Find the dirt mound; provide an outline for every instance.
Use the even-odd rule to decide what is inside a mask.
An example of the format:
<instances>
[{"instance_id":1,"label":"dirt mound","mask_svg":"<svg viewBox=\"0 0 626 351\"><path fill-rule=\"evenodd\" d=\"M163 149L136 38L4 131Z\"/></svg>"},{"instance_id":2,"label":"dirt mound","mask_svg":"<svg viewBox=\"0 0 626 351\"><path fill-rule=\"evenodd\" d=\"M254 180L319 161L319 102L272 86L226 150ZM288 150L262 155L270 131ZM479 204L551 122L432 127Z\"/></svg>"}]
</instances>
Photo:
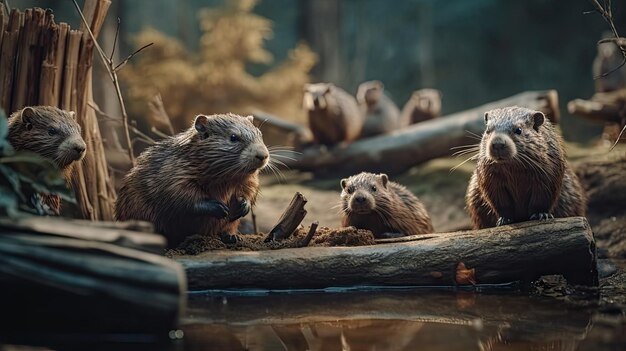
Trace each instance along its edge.
<instances>
[{"instance_id":1,"label":"dirt mound","mask_svg":"<svg viewBox=\"0 0 626 351\"><path fill-rule=\"evenodd\" d=\"M284 248L295 248L304 246L303 241L307 234L310 228L305 228L301 227L285 240L265 242L267 234L263 233L254 234L240 235L240 240L234 244L225 244L218 238L198 235L190 236L175 249L169 250L165 255L169 257L183 255L196 255L205 251L218 250L253 251L281 249ZM308 246L356 246L371 245L375 244L374 237L371 231L359 229L352 227L335 228L319 227Z\"/></svg>"}]
</instances>

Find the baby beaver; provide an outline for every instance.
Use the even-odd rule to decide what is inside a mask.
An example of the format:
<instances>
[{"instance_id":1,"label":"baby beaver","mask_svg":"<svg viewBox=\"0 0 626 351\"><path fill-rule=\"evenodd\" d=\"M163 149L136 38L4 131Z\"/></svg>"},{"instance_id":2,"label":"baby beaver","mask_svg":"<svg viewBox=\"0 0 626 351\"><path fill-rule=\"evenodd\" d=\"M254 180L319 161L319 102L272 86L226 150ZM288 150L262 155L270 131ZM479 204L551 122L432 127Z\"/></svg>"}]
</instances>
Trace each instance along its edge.
<instances>
[{"instance_id":1,"label":"baby beaver","mask_svg":"<svg viewBox=\"0 0 626 351\"><path fill-rule=\"evenodd\" d=\"M387 174L375 174L364 172L341 180L342 191L341 196L342 226L353 226L359 229L367 229L373 232L375 238L386 238L434 232L432 222L424 206L416 196L403 186L388 180Z\"/></svg>"}]
</instances>

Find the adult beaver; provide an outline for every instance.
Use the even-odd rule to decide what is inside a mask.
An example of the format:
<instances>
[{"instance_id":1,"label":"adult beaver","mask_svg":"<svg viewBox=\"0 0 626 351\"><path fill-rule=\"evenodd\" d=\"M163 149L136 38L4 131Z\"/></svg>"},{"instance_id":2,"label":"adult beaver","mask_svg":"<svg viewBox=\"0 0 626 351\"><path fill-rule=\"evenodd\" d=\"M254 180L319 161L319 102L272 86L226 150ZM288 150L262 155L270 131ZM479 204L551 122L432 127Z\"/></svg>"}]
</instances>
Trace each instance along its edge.
<instances>
[{"instance_id":1,"label":"adult beaver","mask_svg":"<svg viewBox=\"0 0 626 351\"><path fill-rule=\"evenodd\" d=\"M424 206L416 196L403 186L388 180L387 174L375 174L364 172L341 180L342 193L341 198L342 226L353 226L359 229L367 229L373 232L375 238L385 238L434 232L432 222Z\"/></svg>"},{"instance_id":2,"label":"adult beaver","mask_svg":"<svg viewBox=\"0 0 626 351\"><path fill-rule=\"evenodd\" d=\"M225 242L235 242L239 219L247 214L256 201L259 185L258 172L268 164L270 155L263 141L260 130L252 124L253 116L244 117L229 113L206 116L198 114L191 128L175 136L164 139L146 150L137 158L135 166L125 178L116 203L116 219L121 220L145 220L153 223L157 232L164 234L170 247L175 247L188 236L196 234L219 236Z\"/></svg>"},{"instance_id":3,"label":"adult beaver","mask_svg":"<svg viewBox=\"0 0 626 351\"><path fill-rule=\"evenodd\" d=\"M566 161L561 138L542 112L520 107L506 107L485 112L486 129L480 143L477 166L471 177L466 196L466 204L475 229L535 219L544 219L556 217L584 216L586 211L586 197L578 179Z\"/></svg>"},{"instance_id":4,"label":"adult beaver","mask_svg":"<svg viewBox=\"0 0 626 351\"><path fill-rule=\"evenodd\" d=\"M343 142L350 142L357 139L360 134L363 124L363 118L357 104L355 98L342 89L330 83L318 83L304 85L303 107L308 111L308 124L316 142L320 144L331 146Z\"/></svg>"},{"instance_id":5,"label":"adult beaver","mask_svg":"<svg viewBox=\"0 0 626 351\"><path fill-rule=\"evenodd\" d=\"M15 112L8 118L8 140L15 150L31 151L51 160L63 174L65 179L69 182L74 164L82 159L85 155L86 145L81 135L81 127L75 120L75 113L50 106L30 106ZM56 215L60 214L61 200L57 195L39 194L41 202L45 205L44 212Z\"/></svg>"}]
</instances>

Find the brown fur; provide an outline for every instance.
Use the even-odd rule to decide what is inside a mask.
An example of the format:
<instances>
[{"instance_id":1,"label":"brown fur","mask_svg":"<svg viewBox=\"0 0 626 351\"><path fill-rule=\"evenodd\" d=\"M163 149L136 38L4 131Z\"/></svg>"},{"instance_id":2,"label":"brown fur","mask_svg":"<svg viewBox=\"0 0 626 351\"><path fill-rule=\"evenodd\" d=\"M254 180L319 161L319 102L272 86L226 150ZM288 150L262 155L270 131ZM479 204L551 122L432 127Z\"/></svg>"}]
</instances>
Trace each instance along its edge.
<instances>
[{"instance_id":1,"label":"brown fur","mask_svg":"<svg viewBox=\"0 0 626 351\"><path fill-rule=\"evenodd\" d=\"M422 89L413 92L413 94L403 107L401 114L401 119L405 125L418 123L438 117L441 112L441 92L435 89Z\"/></svg>"},{"instance_id":2,"label":"brown fur","mask_svg":"<svg viewBox=\"0 0 626 351\"><path fill-rule=\"evenodd\" d=\"M400 111L393 101L384 93L384 85L379 81L368 81L359 85L356 98L365 120L360 137L362 138L389 133L395 130L408 125L408 121L401 121Z\"/></svg>"},{"instance_id":3,"label":"brown fur","mask_svg":"<svg viewBox=\"0 0 626 351\"><path fill-rule=\"evenodd\" d=\"M466 197L466 204L475 229L532 219L543 219L551 217L585 216L586 208L586 196L577 178L566 161L561 138L550 123L541 112L519 107L508 107L489 111L485 114L486 130L481 140L477 166L470 180Z\"/></svg>"},{"instance_id":4,"label":"brown fur","mask_svg":"<svg viewBox=\"0 0 626 351\"><path fill-rule=\"evenodd\" d=\"M397 183L389 181L386 174L375 174L364 172L341 180L342 192L341 196L342 206L342 226L354 226L359 229L367 229L372 231L375 237L379 238L384 237L410 235L434 232L431 220L424 206L416 196L403 186Z\"/></svg>"},{"instance_id":5,"label":"brown fur","mask_svg":"<svg viewBox=\"0 0 626 351\"><path fill-rule=\"evenodd\" d=\"M244 117L232 114L197 116L193 126L178 135L162 140L142 153L136 160L136 165L124 179L116 204L116 219L121 220L136 219L150 221L155 225L155 229L166 236L170 247L175 247L188 236L197 234L206 235L236 234L240 218L230 218L237 211L239 200L246 199L252 207L257 197L259 185L258 172L269 162L269 153L263 141L260 130L252 124L252 116ZM228 206L229 216L219 219L206 214L202 215L191 213L194 206L205 200L218 200Z\"/></svg>"},{"instance_id":6,"label":"brown fur","mask_svg":"<svg viewBox=\"0 0 626 351\"><path fill-rule=\"evenodd\" d=\"M52 106L33 106L24 108L12 114L8 120L9 130L8 139L14 149L34 152L45 158L51 159L63 174L69 183L74 163L81 160L85 156L86 145L81 135L81 128L74 118L74 112L65 111ZM61 203L59 196L46 194L39 194L44 204L48 206L52 214L59 215Z\"/></svg>"},{"instance_id":7,"label":"brown fur","mask_svg":"<svg viewBox=\"0 0 626 351\"><path fill-rule=\"evenodd\" d=\"M316 142L320 144L332 146L341 142L349 142L357 139L361 132L363 120L356 102L355 98L342 89L329 83L306 84L304 90L303 107L308 110L308 123L312 133Z\"/></svg>"}]
</instances>

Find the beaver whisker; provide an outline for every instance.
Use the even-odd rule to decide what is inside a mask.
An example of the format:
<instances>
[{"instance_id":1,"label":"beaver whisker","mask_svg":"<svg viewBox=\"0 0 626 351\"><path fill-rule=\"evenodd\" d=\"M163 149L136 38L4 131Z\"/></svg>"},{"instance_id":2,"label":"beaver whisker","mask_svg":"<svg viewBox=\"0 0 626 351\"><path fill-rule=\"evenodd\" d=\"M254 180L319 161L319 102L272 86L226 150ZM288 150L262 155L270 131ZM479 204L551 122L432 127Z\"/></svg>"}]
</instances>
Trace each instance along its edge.
<instances>
[{"instance_id":1,"label":"beaver whisker","mask_svg":"<svg viewBox=\"0 0 626 351\"><path fill-rule=\"evenodd\" d=\"M460 163L450 169L450 173L454 172L455 171L464 164L470 161L470 160L474 160L478 158L478 154L476 154L466 159Z\"/></svg>"},{"instance_id":2,"label":"beaver whisker","mask_svg":"<svg viewBox=\"0 0 626 351\"><path fill-rule=\"evenodd\" d=\"M287 156L278 154L269 154L273 157L281 158L286 159L293 161L297 161L298 160L292 157Z\"/></svg>"},{"instance_id":3,"label":"beaver whisker","mask_svg":"<svg viewBox=\"0 0 626 351\"><path fill-rule=\"evenodd\" d=\"M481 140L482 138L482 136L472 132L468 130L465 130L465 131L468 135L468 137L473 138L477 140Z\"/></svg>"},{"instance_id":4,"label":"beaver whisker","mask_svg":"<svg viewBox=\"0 0 626 351\"><path fill-rule=\"evenodd\" d=\"M475 148L477 149L470 149L459 151L456 152L452 154L452 156L457 157L465 155L471 153L478 152L479 150L479 148Z\"/></svg>"},{"instance_id":5,"label":"beaver whisker","mask_svg":"<svg viewBox=\"0 0 626 351\"><path fill-rule=\"evenodd\" d=\"M280 160L271 159L269 163L270 163L276 166L277 165L283 166L284 167L288 169L290 169L290 167L286 164Z\"/></svg>"}]
</instances>

